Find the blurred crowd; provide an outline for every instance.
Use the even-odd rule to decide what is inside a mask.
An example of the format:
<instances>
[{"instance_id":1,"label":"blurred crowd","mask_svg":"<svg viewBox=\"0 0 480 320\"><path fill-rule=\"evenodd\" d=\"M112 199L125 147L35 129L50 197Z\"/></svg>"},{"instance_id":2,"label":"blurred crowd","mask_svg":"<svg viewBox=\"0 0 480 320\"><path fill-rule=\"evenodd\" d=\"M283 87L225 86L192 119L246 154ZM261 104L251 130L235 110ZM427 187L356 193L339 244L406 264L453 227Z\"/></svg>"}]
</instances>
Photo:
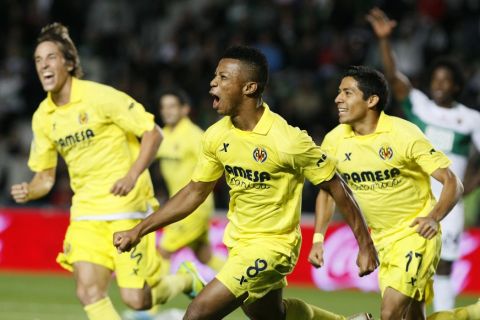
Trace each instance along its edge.
<instances>
[{"instance_id":1,"label":"blurred crowd","mask_svg":"<svg viewBox=\"0 0 480 320\"><path fill-rule=\"evenodd\" d=\"M376 40L364 16L373 6L378 6L398 22L393 41L399 67L418 87L426 89L429 62L441 54L456 57L464 67L467 84L460 101L473 108L480 108L480 0L399 0L395 1L353 0L134 0L0 0L0 142L0 205L13 205L9 197L10 184L29 180L31 176L27 166L31 136L30 121L33 113L44 96L35 73L32 55L35 47L35 40L42 26L56 20L67 25L79 51L86 78L111 85L130 94L156 115L158 94L162 88L182 87L190 94L192 102L192 119L204 129L219 118L211 108L212 100L208 93L218 56L229 46L235 44L249 44L262 50L268 58L271 76L264 100L291 123L306 129L319 144L324 134L337 124L337 114L334 99L342 71L349 65L366 64L380 67ZM49 197L34 204L68 207L71 195L66 167L60 163L56 185ZM304 196L305 211L312 211L316 190L308 184ZM217 207L225 207L227 202L225 184L217 187ZM389 113L397 114L392 105ZM478 203L474 203L474 210L478 210Z\"/></svg>"}]
</instances>

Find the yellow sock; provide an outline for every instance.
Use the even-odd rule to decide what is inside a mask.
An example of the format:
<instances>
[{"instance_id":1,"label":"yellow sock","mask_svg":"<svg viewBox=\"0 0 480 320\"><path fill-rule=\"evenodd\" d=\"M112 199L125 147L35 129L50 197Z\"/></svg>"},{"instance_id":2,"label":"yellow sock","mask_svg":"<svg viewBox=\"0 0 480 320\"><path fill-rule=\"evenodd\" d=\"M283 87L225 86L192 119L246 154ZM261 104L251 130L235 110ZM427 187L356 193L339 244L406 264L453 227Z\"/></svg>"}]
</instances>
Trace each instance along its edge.
<instances>
[{"instance_id":1,"label":"yellow sock","mask_svg":"<svg viewBox=\"0 0 480 320\"><path fill-rule=\"evenodd\" d=\"M463 307L456 308L450 311L445 311L437 312L427 317L427 320L480 320L480 301L475 304Z\"/></svg>"},{"instance_id":2,"label":"yellow sock","mask_svg":"<svg viewBox=\"0 0 480 320\"><path fill-rule=\"evenodd\" d=\"M286 310L286 320L314 320L318 319L329 320L345 320L346 318L340 315L335 314L330 312L308 304L301 300L294 298L284 299Z\"/></svg>"},{"instance_id":3,"label":"yellow sock","mask_svg":"<svg viewBox=\"0 0 480 320\"><path fill-rule=\"evenodd\" d=\"M216 255L212 255L211 259L208 261L207 265L211 268L217 272L219 272L225 263L225 260Z\"/></svg>"},{"instance_id":4,"label":"yellow sock","mask_svg":"<svg viewBox=\"0 0 480 320\"><path fill-rule=\"evenodd\" d=\"M154 305L163 304L167 302L180 293L186 293L191 291L192 289L193 280L191 276L186 274L177 274L173 275L168 275L162 278L157 286L152 288L152 301Z\"/></svg>"},{"instance_id":5,"label":"yellow sock","mask_svg":"<svg viewBox=\"0 0 480 320\"><path fill-rule=\"evenodd\" d=\"M86 305L84 308L85 311L89 320L121 320L121 318L115 309L110 299L107 297L92 304Z\"/></svg>"}]
</instances>

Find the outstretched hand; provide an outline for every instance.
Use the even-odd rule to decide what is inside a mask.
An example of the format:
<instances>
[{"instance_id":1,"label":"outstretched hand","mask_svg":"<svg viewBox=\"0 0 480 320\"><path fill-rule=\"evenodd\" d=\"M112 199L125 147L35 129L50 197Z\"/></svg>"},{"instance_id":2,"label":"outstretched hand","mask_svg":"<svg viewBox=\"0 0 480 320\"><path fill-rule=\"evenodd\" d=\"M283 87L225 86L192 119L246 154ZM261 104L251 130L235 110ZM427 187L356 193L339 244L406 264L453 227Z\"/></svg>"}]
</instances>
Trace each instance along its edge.
<instances>
[{"instance_id":1,"label":"outstretched hand","mask_svg":"<svg viewBox=\"0 0 480 320\"><path fill-rule=\"evenodd\" d=\"M115 232L113 235L113 245L118 249L116 250L120 253L129 251L134 247L140 242L141 238L138 233L135 229L128 229L130 230Z\"/></svg>"},{"instance_id":2,"label":"outstretched hand","mask_svg":"<svg viewBox=\"0 0 480 320\"><path fill-rule=\"evenodd\" d=\"M439 222L438 222L434 219L430 217L416 217L410 226L410 227L414 227L418 225L416 232L422 236L423 237L430 240L431 239L438 233L439 229Z\"/></svg>"},{"instance_id":3,"label":"outstretched hand","mask_svg":"<svg viewBox=\"0 0 480 320\"><path fill-rule=\"evenodd\" d=\"M397 24L398 23L394 20L389 19L387 15L379 8L376 7L370 10L369 14L366 15L366 19L371 25L375 33L378 38L385 38L390 36Z\"/></svg>"},{"instance_id":4,"label":"outstretched hand","mask_svg":"<svg viewBox=\"0 0 480 320\"><path fill-rule=\"evenodd\" d=\"M323 266L324 264L323 253L324 251L323 242L317 242L313 244L309 255L308 260L315 268L319 268Z\"/></svg>"}]
</instances>

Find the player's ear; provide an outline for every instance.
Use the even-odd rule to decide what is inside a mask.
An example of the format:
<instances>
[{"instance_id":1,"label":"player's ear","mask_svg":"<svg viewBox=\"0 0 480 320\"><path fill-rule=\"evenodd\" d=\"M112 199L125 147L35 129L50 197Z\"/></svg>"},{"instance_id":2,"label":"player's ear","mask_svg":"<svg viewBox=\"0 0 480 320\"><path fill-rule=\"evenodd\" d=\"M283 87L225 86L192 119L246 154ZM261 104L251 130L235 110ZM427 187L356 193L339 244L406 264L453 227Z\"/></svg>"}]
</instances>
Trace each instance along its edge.
<instances>
[{"instance_id":1,"label":"player's ear","mask_svg":"<svg viewBox=\"0 0 480 320\"><path fill-rule=\"evenodd\" d=\"M379 99L378 95L371 95L371 96L367 98L367 103L369 108L371 109L375 108L378 103L379 103Z\"/></svg>"},{"instance_id":2,"label":"player's ear","mask_svg":"<svg viewBox=\"0 0 480 320\"><path fill-rule=\"evenodd\" d=\"M244 95L252 95L256 93L258 89L258 84L255 82L247 82L244 86L242 91Z\"/></svg>"}]
</instances>

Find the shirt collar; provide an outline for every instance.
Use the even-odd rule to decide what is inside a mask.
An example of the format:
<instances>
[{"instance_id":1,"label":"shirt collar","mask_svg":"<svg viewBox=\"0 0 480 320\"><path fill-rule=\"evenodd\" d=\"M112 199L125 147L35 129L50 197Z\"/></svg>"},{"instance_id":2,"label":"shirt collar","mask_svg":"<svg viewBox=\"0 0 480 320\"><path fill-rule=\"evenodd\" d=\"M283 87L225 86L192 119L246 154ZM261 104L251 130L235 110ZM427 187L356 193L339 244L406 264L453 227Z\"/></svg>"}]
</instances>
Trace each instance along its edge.
<instances>
[{"instance_id":1,"label":"shirt collar","mask_svg":"<svg viewBox=\"0 0 480 320\"><path fill-rule=\"evenodd\" d=\"M392 122L390 116L386 115L383 111L380 114L376 129L375 130L372 134L377 134L390 131L392 127ZM355 137L356 135L350 125L345 125L345 137L348 138Z\"/></svg>"},{"instance_id":2,"label":"shirt collar","mask_svg":"<svg viewBox=\"0 0 480 320\"><path fill-rule=\"evenodd\" d=\"M270 109L268 105L264 102L263 103L264 111L259 121L256 125L252 131L254 133L265 135L268 133L274 121L274 114ZM231 127L235 128L232 122L231 123L231 119L229 116L229 120Z\"/></svg>"},{"instance_id":3,"label":"shirt collar","mask_svg":"<svg viewBox=\"0 0 480 320\"><path fill-rule=\"evenodd\" d=\"M82 89L80 84L80 80L75 77L72 77L71 88L70 98L70 102L65 105L61 107L65 107L77 102L81 101L82 93ZM46 111L49 113L56 111L58 107L54 102L52 98L51 92L47 92L46 106L47 105Z\"/></svg>"}]
</instances>

